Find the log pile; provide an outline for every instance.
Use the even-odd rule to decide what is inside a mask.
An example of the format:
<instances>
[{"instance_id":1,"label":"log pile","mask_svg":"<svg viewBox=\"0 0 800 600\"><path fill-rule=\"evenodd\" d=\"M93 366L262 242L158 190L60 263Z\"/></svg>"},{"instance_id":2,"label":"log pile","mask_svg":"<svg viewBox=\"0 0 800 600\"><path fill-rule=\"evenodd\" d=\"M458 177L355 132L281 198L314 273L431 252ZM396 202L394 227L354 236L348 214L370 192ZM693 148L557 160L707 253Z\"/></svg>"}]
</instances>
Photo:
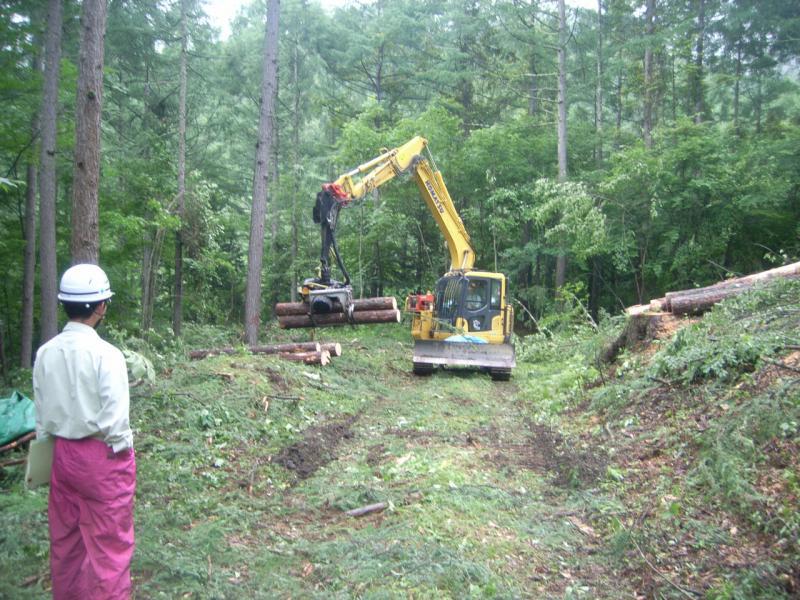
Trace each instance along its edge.
<instances>
[{"instance_id":1,"label":"log pile","mask_svg":"<svg viewBox=\"0 0 800 600\"><path fill-rule=\"evenodd\" d=\"M397 323L401 322L401 313L397 307L397 300L393 297L375 297L377 298L358 299L353 301L354 310L352 319L348 319L338 304L334 308L334 313L310 315L308 304L301 302L279 303L275 305L275 314L277 315L280 328L285 329L338 326L350 324L364 324Z\"/></svg>"},{"instance_id":2,"label":"log pile","mask_svg":"<svg viewBox=\"0 0 800 600\"><path fill-rule=\"evenodd\" d=\"M251 346L247 347L248 351L255 354L278 355L281 359L312 365L324 366L330 363L332 357L341 356L342 351L341 344L334 342L299 342L295 343L289 343ZM237 354L241 348L227 347L194 350L189 353L189 358L195 360L213 356Z\"/></svg>"}]
</instances>

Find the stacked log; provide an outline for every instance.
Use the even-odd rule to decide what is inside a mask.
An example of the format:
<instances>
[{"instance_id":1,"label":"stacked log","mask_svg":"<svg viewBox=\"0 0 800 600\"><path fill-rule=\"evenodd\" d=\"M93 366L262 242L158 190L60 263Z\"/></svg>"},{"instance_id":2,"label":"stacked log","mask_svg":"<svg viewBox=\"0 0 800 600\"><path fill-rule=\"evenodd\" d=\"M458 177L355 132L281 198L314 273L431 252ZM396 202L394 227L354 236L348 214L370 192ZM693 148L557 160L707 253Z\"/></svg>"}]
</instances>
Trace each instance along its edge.
<instances>
[{"instance_id":1,"label":"stacked log","mask_svg":"<svg viewBox=\"0 0 800 600\"><path fill-rule=\"evenodd\" d=\"M402 316L397 307L397 300L393 297L377 297L372 298L353 300L354 311L350 320L343 312L341 305L335 304L332 313L309 315L309 305L303 302L285 303L279 303L275 305L275 313L278 317L279 326L283 329L340 326L350 324L400 323Z\"/></svg>"},{"instance_id":2,"label":"stacked log","mask_svg":"<svg viewBox=\"0 0 800 600\"><path fill-rule=\"evenodd\" d=\"M371 311L397 310L397 300L393 297L374 297L376 298L357 299L353 301L354 312ZM279 317L294 315L307 315L309 311L309 305L303 302L288 302L275 304L275 314ZM335 304L333 310L341 314L342 310L341 305Z\"/></svg>"}]
</instances>

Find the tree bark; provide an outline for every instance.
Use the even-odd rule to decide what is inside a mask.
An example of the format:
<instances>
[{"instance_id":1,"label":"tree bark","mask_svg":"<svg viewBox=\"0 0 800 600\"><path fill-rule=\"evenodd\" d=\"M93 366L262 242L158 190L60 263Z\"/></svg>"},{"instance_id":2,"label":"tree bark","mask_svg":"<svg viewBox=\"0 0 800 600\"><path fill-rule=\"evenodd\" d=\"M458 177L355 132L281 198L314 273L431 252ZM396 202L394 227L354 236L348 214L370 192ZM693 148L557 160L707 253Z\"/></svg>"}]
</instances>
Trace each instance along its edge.
<instances>
[{"instance_id":1,"label":"tree bark","mask_svg":"<svg viewBox=\"0 0 800 600\"><path fill-rule=\"evenodd\" d=\"M664 310L677 314L697 314L705 311L721 300L740 293L758 284L778 278L800 278L800 261L767 271L728 280L706 287L667 293L663 305Z\"/></svg>"},{"instance_id":2,"label":"tree bark","mask_svg":"<svg viewBox=\"0 0 800 600\"><path fill-rule=\"evenodd\" d=\"M342 313L333 313L325 315L316 315L313 319L307 315L289 315L278 318L279 325L282 329L305 328L317 327L338 326L350 324L346 316ZM376 311L362 311L353 313L353 324L399 323L401 320L401 314L399 310L380 310Z\"/></svg>"},{"instance_id":3,"label":"tree bark","mask_svg":"<svg viewBox=\"0 0 800 600\"><path fill-rule=\"evenodd\" d=\"M62 30L62 0L49 0L47 28L45 47L45 61L44 84L40 122L41 134L39 187L39 247L41 312L40 323L40 342L44 343L58 334L57 311L57 276L55 220L56 216L56 161L57 139L57 116Z\"/></svg>"},{"instance_id":4,"label":"tree bark","mask_svg":"<svg viewBox=\"0 0 800 600\"><path fill-rule=\"evenodd\" d=\"M81 33L76 111L76 138L73 189L71 252L73 264L82 263L99 263L99 221L98 206L101 132L100 128L103 84L104 43L107 9L106 0L83 0L81 14Z\"/></svg>"},{"instance_id":5,"label":"tree bark","mask_svg":"<svg viewBox=\"0 0 800 600\"><path fill-rule=\"evenodd\" d=\"M180 22L181 50L179 71L180 85L179 93L178 172L177 208L176 210L179 221L179 226L175 236L175 264L172 327L175 336L180 338L182 326L183 274L183 229L185 217L185 199L186 187L185 183L186 163L186 113L187 91L187 23L186 6L187 0L180 0Z\"/></svg>"},{"instance_id":6,"label":"tree bark","mask_svg":"<svg viewBox=\"0 0 800 600\"><path fill-rule=\"evenodd\" d=\"M26 199L24 221L24 233L25 237L23 282L20 362L21 368L31 368L33 345L34 290L35 276L36 252L36 167L31 161L26 168Z\"/></svg>"},{"instance_id":7,"label":"tree bark","mask_svg":"<svg viewBox=\"0 0 800 600\"><path fill-rule=\"evenodd\" d=\"M274 134L274 112L277 93L277 79L279 0L268 0L265 45L259 126L259 137L256 147L256 155L253 190L253 197L248 254L248 268L245 303L245 340L252 345L257 341L260 321L261 301L261 275L263 260L264 234L267 200L267 183L270 157Z\"/></svg>"},{"instance_id":8,"label":"tree bark","mask_svg":"<svg viewBox=\"0 0 800 600\"><path fill-rule=\"evenodd\" d=\"M378 297L374 298L358 299L353 301L353 308L355 312L383 310L393 310L397 309L397 300L393 297ZM293 303L279 303L275 305L274 311L276 316L283 316L306 315L309 313L309 305L303 302L297 302ZM341 313L343 308L338 304L333 307L334 312Z\"/></svg>"}]
</instances>

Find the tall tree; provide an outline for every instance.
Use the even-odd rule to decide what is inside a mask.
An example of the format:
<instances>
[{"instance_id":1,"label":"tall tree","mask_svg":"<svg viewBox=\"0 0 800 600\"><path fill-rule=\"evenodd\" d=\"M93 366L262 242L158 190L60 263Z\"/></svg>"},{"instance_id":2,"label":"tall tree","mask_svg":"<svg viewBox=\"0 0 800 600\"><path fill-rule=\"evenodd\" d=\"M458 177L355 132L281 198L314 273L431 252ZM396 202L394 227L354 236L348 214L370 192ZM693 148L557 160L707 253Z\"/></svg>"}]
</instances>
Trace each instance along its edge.
<instances>
[{"instance_id":1,"label":"tall tree","mask_svg":"<svg viewBox=\"0 0 800 600\"><path fill-rule=\"evenodd\" d=\"M76 136L71 227L71 252L73 264L82 262L97 263L99 259L99 195L101 116L103 82L104 44L107 10L106 0L84 0L81 11L81 36L79 56L76 113Z\"/></svg>"},{"instance_id":2,"label":"tall tree","mask_svg":"<svg viewBox=\"0 0 800 600\"><path fill-rule=\"evenodd\" d=\"M567 103L566 60L567 28L565 0L558 0L558 104L557 134L558 176L559 183L565 183L568 177L567 154ZM556 262L555 286L557 290L563 287L566 281L567 256L563 251L558 254Z\"/></svg>"},{"instance_id":3,"label":"tall tree","mask_svg":"<svg viewBox=\"0 0 800 600\"><path fill-rule=\"evenodd\" d=\"M179 76L179 95L178 168L177 215L180 221L176 234L175 245L175 273L172 324L173 333L180 338L182 325L183 305L183 225L185 218L185 202L186 184L185 180L186 166L186 107L187 85L187 0L180 0L180 28L181 46Z\"/></svg>"},{"instance_id":4,"label":"tall tree","mask_svg":"<svg viewBox=\"0 0 800 600\"><path fill-rule=\"evenodd\" d=\"M603 0L597 0L597 12L596 73L595 96L595 133L596 137L595 150L595 162L598 167L601 167L603 162L603 80L604 76L603 53Z\"/></svg>"},{"instance_id":5,"label":"tall tree","mask_svg":"<svg viewBox=\"0 0 800 600\"><path fill-rule=\"evenodd\" d=\"M261 274L263 261L264 233L267 202L268 177L275 127L274 116L277 92L279 18L280 0L268 0L265 38L258 140L256 146L256 156L253 183L253 195L248 252L248 267L245 297L245 338L247 343L252 344L257 343L260 320L261 300Z\"/></svg>"},{"instance_id":6,"label":"tall tree","mask_svg":"<svg viewBox=\"0 0 800 600\"><path fill-rule=\"evenodd\" d=\"M30 368L32 359L33 341L34 307L34 294L36 255L36 167L31 158L27 166L26 173L26 198L24 220L24 232L25 240L23 274L22 309L21 336L21 349L20 364L22 368Z\"/></svg>"},{"instance_id":7,"label":"tall tree","mask_svg":"<svg viewBox=\"0 0 800 600\"><path fill-rule=\"evenodd\" d=\"M698 4L696 50L695 54L694 77L694 118L696 123L702 123L704 119L705 105L704 76L704 58L706 19L706 0L697 0Z\"/></svg>"},{"instance_id":8,"label":"tall tree","mask_svg":"<svg viewBox=\"0 0 800 600\"><path fill-rule=\"evenodd\" d=\"M45 45L45 66L40 123L41 135L39 186L39 247L41 310L40 327L41 331L40 336L42 344L57 335L57 273L56 250L56 168L58 91L60 75L62 28L62 0L49 0L48 6L47 29Z\"/></svg>"},{"instance_id":9,"label":"tall tree","mask_svg":"<svg viewBox=\"0 0 800 600\"><path fill-rule=\"evenodd\" d=\"M654 85L653 78L654 62L653 54L654 34L655 28L654 24L655 20L656 0L646 0L645 23L645 31L646 35L644 57L644 105L643 134L644 144L647 149L652 149L652 143L653 113L654 97L653 91Z\"/></svg>"}]
</instances>

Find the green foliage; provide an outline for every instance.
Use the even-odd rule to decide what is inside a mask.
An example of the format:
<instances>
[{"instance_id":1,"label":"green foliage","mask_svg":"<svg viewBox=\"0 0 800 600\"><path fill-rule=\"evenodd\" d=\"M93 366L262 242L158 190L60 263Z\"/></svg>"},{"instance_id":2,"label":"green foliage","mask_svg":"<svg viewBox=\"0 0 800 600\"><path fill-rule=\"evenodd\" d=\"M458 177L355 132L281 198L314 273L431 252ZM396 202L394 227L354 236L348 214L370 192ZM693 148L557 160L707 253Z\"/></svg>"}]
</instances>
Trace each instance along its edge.
<instances>
[{"instance_id":1,"label":"green foliage","mask_svg":"<svg viewBox=\"0 0 800 600\"><path fill-rule=\"evenodd\" d=\"M690 383L705 380L735 381L745 373L752 372L760 362L776 353L793 339L793 333L800 324L800 317L793 308L789 308L800 291L800 287L796 281L783 282L727 300L717 306L698 324L682 329L671 343L656 356L651 369L654 375ZM731 327L732 322L738 326Z\"/></svg>"}]
</instances>

